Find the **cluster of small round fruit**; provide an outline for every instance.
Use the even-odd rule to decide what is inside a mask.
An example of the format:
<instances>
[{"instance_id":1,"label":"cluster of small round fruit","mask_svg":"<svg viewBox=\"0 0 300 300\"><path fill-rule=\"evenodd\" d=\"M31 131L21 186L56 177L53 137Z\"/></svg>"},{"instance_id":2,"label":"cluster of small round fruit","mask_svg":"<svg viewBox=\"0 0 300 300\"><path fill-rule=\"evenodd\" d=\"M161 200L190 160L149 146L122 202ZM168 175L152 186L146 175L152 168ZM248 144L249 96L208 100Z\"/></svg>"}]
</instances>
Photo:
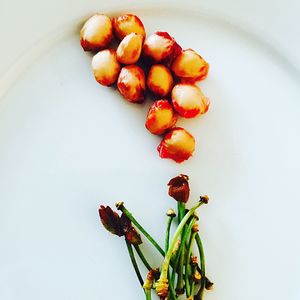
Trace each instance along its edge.
<instances>
[{"instance_id":1,"label":"cluster of small round fruit","mask_svg":"<svg viewBox=\"0 0 300 300\"><path fill-rule=\"evenodd\" d=\"M205 113L209 107L209 102L195 82L204 79L207 75L210 66L201 56L191 49L182 50L173 37L166 32L157 32L147 37L143 23L136 15L127 14L111 19L103 14L95 14L86 21L80 32L81 45L85 51L97 52L92 59L92 66L95 78L101 85L110 86L117 82L117 87L121 95L131 103L142 103L145 99L147 87L156 100L151 106L147 116L145 126L153 134L164 136L157 149L161 158L169 158L179 163L187 159L193 154L195 147L195 138L183 128L175 127L178 117L192 118ZM118 46L114 48L111 43L114 37L121 41Z\"/></svg>"}]
</instances>

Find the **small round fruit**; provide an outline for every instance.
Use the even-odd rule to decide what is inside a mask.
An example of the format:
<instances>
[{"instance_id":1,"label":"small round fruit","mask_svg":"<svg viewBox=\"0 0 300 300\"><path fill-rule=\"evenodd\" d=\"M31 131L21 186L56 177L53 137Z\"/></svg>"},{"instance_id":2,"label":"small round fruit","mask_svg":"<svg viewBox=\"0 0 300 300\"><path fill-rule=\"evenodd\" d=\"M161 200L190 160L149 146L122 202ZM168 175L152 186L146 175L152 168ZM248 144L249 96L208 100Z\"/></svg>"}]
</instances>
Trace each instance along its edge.
<instances>
[{"instance_id":1,"label":"small round fruit","mask_svg":"<svg viewBox=\"0 0 300 300\"><path fill-rule=\"evenodd\" d=\"M180 78L182 81L189 82L193 82L204 79L207 75L209 69L209 65L201 56L191 49L188 49L181 52L176 58L173 62L172 66L172 70L176 76Z\"/></svg>"},{"instance_id":2,"label":"small round fruit","mask_svg":"<svg viewBox=\"0 0 300 300\"><path fill-rule=\"evenodd\" d=\"M118 84L118 89L122 96L130 102L139 103L143 102L145 98L146 85L145 84L145 76L144 72L139 66L135 65L129 65L122 68L120 73L119 76L117 86Z\"/></svg>"},{"instance_id":3,"label":"small round fruit","mask_svg":"<svg viewBox=\"0 0 300 300\"><path fill-rule=\"evenodd\" d=\"M131 33L142 34L144 40L145 36L145 31L144 26L140 19L135 15L131 14L124 14L126 15L119 16L113 19L113 27L115 35L121 40L127 35Z\"/></svg>"},{"instance_id":4,"label":"small round fruit","mask_svg":"<svg viewBox=\"0 0 300 300\"><path fill-rule=\"evenodd\" d=\"M175 126L177 120L177 116L173 109L172 105L166 100L159 100L155 102L154 102L150 108L147 117L145 125L148 130L153 134L160 135L164 133L169 129Z\"/></svg>"},{"instance_id":5,"label":"small round fruit","mask_svg":"<svg viewBox=\"0 0 300 300\"><path fill-rule=\"evenodd\" d=\"M208 110L209 106L209 100L204 95L199 87L193 84L185 84L184 83L175 85L171 93L172 101L174 108L180 116L187 118L192 118L200 114L204 114Z\"/></svg>"},{"instance_id":6,"label":"small round fruit","mask_svg":"<svg viewBox=\"0 0 300 300\"><path fill-rule=\"evenodd\" d=\"M111 40L113 36L112 27L112 23L109 17L103 14L95 14L86 21L82 28L80 32L80 39L81 45L85 51L96 51L100 50L104 48L108 45Z\"/></svg>"},{"instance_id":7,"label":"small round fruit","mask_svg":"<svg viewBox=\"0 0 300 300\"><path fill-rule=\"evenodd\" d=\"M159 63L161 62L169 66L177 55L181 52L181 47L176 43L175 39L170 36L167 32L156 32L148 37L145 42L143 48L143 54L146 60L151 63Z\"/></svg>"},{"instance_id":8,"label":"small round fruit","mask_svg":"<svg viewBox=\"0 0 300 300\"><path fill-rule=\"evenodd\" d=\"M155 95L159 97L164 97L168 95L170 93L173 86L173 78L171 73L169 69L165 66L161 64L157 64L151 66L147 79L147 85L150 91Z\"/></svg>"},{"instance_id":9,"label":"small round fruit","mask_svg":"<svg viewBox=\"0 0 300 300\"><path fill-rule=\"evenodd\" d=\"M120 63L125 64L133 64L137 62L140 56L142 50L143 36L139 34L133 33L131 33L124 38L119 45L117 49L117 58Z\"/></svg>"},{"instance_id":10,"label":"small round fruit","mask_svg":"<svg viewBox=\"0 0 300 300\"><path fill-rule=\"evenodd\" d=\"M193 136L188 132L184 128L176 127L167 132L157 149L161 158L169 158L173 160L178 163L180 163L190 158L195 150L195 140Z\"/></svg>"},{"instance_id":11,"label":"small round fruit","mask_svg":"<svg viewBox=\"0 0 300 300\"><path fill-rule=\"evenodd\" d=\"M117 59L115 50L111 49L107 49L99 52L93 57L92 62L92 66L94 74L96 81L105 86L108 86L112 84L117 80L120 70L121 67Z\"/></svg>"}]
</instances>

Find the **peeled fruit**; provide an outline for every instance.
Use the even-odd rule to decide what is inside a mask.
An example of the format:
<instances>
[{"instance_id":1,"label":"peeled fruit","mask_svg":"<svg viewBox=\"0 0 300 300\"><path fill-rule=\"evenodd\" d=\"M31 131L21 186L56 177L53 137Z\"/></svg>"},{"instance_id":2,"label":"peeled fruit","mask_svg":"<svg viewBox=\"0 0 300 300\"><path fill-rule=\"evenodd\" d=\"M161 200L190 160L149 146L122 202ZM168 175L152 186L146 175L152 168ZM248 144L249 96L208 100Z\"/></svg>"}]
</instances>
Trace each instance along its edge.
<instances>
[{"instance_id":1,"label":"peeled fruit","mask_svg":"<svg viewBox=\"0 0 300 300\"><path fill-rule=\"evenodd\" d=\"M170 92L173 86L173 78L171 73L169 69L165 66L161 64L157 64L151 66L147 79L147 85L150 91L155 95L159 97L163 97L167 96Z\"/></svg>"},{"instance_id":2,"label":"peeled fruit","mask_svg":"<svg viewBox=\"0 0 300 300\"><path fill-rule=\"evenodd\" d=\"M147 117L145 125L148 130L153 134L160 135L164 133L175 125L177 120L177 116L173 109L172 105L166 100L159 100L155 102L154 102L150 108Z\"/></svg>"},{"instance_id":3,"label":"peeled fruit","mask_svg":"<svg viewBox=\"0 0 300 300\"><path fill-rule=\"evenodd\" d=\"M131 14L124 14L126 15L119 16L113 19L113 27L115 35L121 40L126 36L131 33L141 34L144 40L146 34L145 31L144 26L140 19L135 15Z\"/></svg>"},{"instance_id":4,"label":"peeled fruit","mask_svg":"<svg viewBox=\"0 0 300 300\"><path fill-rule=\"evenodd\" d=\"M137 62L141 54L142 49L143 37L142 35L134 33L131 33L124 38L119 45L117 49L117 58L120 63L125 64L133 64Z\"/></svg>"},{"instance_id":5,"label":"peeled fruit","mask_svg":"<svg viewBox=\"0 0 300 300\"><path fill-rule=\"evenodd\" d=\"M86 21L82 28L80 32L80 39L81 45L85 51L97 51L107 47L113 36L112 27L112 23L109 17L103 14L95 14Z\"/></svg>"},{"instance_id":6,"label":"peeled fruit","mask_svg":"<svg viewBox=\"0 0 300 300\"><path fill-rule=\"evenodd\" d=\"M183 51L177 56L173 62L172 66L172 70L176 76L180 78L182 81L189 82L193 82L204 79L207 75L209 69L209 65L201 56L191 49L188 49Z\"/></svg>"},{"instance_id":7,"label":"peeled fruit","mask_svg":"<svg viewBox=\"0 0 300 300\"><path fill-rule=\"evenodd\" d=\"M115 50L111 49L107 49L99 52L93 57L92 62L92 66L94 74L96 81L105 86L108 86L112 84L117 80L121 66L117 60L116 54Z\"/></svg>"},{"instance_id":8,"label":"peeled fruit","mask_svg":"<svg viewBox=\"0 0 300 300\"><path fill-rule=\"evenodd\" d=\"M170 36L167 32L156 32L148 37L145 41L143 48L143 54L146 60L151 63L163 63L169 66L177 55L181 53L181 47L176 43L175 39Z\"/></svg>"},{"instance_id":9,"label":"peeled fruit","mask_svg":"<svg viewBox=\"0 0 300 300\"><path fill-rule=\"evenodd\" d=\"M195 140L193 136L188 132L184 128L176 127L167 132L157 149L161 158L169 158L173 160L178 163L180 163L190 158L195 150Z\"/></svg>"},{"instance_id":10,"label":"peeled fruit","mask_svg":"<svg viewBox=\"0 0 300 300\"><path fill-rule=\"evenodd\" d=\"M118 84L118 89L122 96L130 102L139 103L143 102L145 98L146 85L145 82L145 76L144 72L139 66L135 65L129 65L122 68L120 73L119 76L117 86Z\"/></svg>"},{"instance_id":11,"label":"peeled fruit","mask_svg":"<svg viewBox=\"0 0 300 300\"><path fill-rule=\"evenodd\" d=\"M208 98L204 96L204 95L199 87L193 84L185 84L184 83L175 85L171 93L172 101L174 108L180 116L187 118L192 118L200 114L204 114L208 110L209 106L209 102Z\"/></svg>"}]
</instances>

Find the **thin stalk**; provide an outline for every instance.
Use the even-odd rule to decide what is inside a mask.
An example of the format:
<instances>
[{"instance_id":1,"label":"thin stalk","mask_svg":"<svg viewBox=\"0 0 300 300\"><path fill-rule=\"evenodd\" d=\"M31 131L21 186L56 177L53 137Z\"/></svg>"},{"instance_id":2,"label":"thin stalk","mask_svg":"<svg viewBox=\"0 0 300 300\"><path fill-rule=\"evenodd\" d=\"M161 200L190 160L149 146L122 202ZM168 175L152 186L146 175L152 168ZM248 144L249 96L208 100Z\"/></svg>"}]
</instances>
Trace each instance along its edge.
<instances>
[{"instance_id":1,"label":"thin stalk","mask_svg":"<svg viewBox=\"0 0 300 300\"><path fill-rule=\"evenodd\" d=\"M177 300L177 295L174 287L174 283L171 279L170 281L170 271L168 275L169 280L170 296L172 297L169 297L173 300Z\"/></svg>"},{"instance_id":2,"label":"thin stalk","mask_svg":"<svg viewBox=\"0 0 300 300\"><path fill-rule=\"evenodd\" d=\"M191 272L190 271L190 261L192 252L192 248L195 238L195 237L197 234L197 232L192 232L192 234L189 242L188 251L186 258L186 263L185 276L185 280L186 294L187 298L191 295L193 295L192 290L190 286L189 276ZM195 281L192 281L192 285L193 287L193 282Z\"/></svg>"},{"instance_id":3,"label":"thin stalk","mask_svg":"<svg viewBox=\"0 0 300 300\"><path fill-rule=\"evenodd\" d=\"M185 203L178 201L177 202L178 218L178 222L180 223L183 218L185 214Z\"/></svg>"},{"instance_id":4,"label":"thin stalk","mask_svg":"<svg viewBox=\"0 0 300 300\"><path fill-rule=\"evenodd\" d=\"M139 246L140 245L134 245L134 247L136 251L144 265L148 270L149 272L152 269L150 265L144 255Z\"/></svg>"},{"instance_id":5,"label":"thin stalk","mask_svg":"<svg viewBox=\"0 0 300 300\"><path fill-rule=\"evenodd\" d=\"M165 244L165 253L167 252L169 248L169 244L170 230L173 219L173 216L168 216L167 225L166 233Z\"/></svg>"},{"instance_id":6,"label":"thin stalk","mask_svg":"<svg viewBox=\"0 0 300 300\"><path fill-rule=\"evenodd\" d=\"M183 273L184 257L184 253L185 241L186 241L188 236L190 233L195 222L195 221L194 217L190 222L187 228L183 234L183 235L179 249L177 253L173 270L172 275L172 277L173 281L175 277L175 273L178 267L178 281L177 287L179 290L183 288Z\"/></svg>"},{"instance_id":7,"label":"thin stalk","mask_svg":"<svg viewBox=\"0 0 300 300\"><path fill-rule=\"evenodd\" d=\"M142 287L143 287L144 282L138 267L133 251L132 246L126 239L126 243L129 255L133 266L139 281Z\"/></svg>"},{"instance_id":8,"label":"thin stalk","mask_svg":"<svg viewBox=\"0 0 300 300\"><path fill-rule=\"evenodd\" d=\"M205 258L203 246L201 239L199 234L197 234L195 238L196 240L196 241L200 256L201 274L201 286L197 294L197 299L202 300L205 288L206 281L205 272Z\"/></svg>"},{"instance_id":9,"label":"thin stalk","mask_svg":"<svg viewBox=\"0 0 300 300\"><path fill-rule=\"evenodd\" d=\"M151 300L151 290L145 290L145 292L146 300Z\"/></svg>"},{"instance_id":10,"label":"thin stalk","mask_svg":"<svg viewBox=\"0 0 300 300\"><path fill-rule=\"evenodd\" d=\"M168 270L173 248L174 248L179 236L181 233L183 228L191 216L192 216L196 209L197 209L203 204L205 204L202 202L197 202L197 204L187 213L179 224L175 232L171 243L169 248L168 252L167 252L163 262L161 274L160 279L164 278L165 279L167 278L168 274Z\"/></svg>"},{"instance_id":11,"label":"thin stalk","mask_svg":"<svg viewBox=\"0 0 300 300\"><path fill-rule=\"evenodd\" d=\"M128 218L143 234L152 244L160 253L163 256L165 256L165 252L164 251L152 237L142 226L124 206L123 202L120 202L116 204L117 209L121 210Z\"/></svg>"}]
</instances>

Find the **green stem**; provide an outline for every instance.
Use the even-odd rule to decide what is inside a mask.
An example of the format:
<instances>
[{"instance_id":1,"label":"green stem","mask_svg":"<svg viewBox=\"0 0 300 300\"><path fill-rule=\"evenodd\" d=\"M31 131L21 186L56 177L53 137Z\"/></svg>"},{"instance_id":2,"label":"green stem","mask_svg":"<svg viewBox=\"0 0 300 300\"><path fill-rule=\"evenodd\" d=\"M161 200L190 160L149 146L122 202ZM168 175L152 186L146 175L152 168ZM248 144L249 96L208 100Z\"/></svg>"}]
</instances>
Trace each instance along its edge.
<instances>
[{"instance_id":1,"label":"green stem","mask_svg":"<svg viewBox=\"0 0 300 300\"><path fill-rule=\"evenodd\" d=\"M205 288L206 279L205 270L205 258L203 246L201 239L199 234L197 234L195 238L196 240L196 241L200 256L201 274L201 286L199 290L197 295L197 299L202 300Z\"/></svg>"},{"instance_id":2,"label":"green stem","mask_svg":"<svg viewBox=\"0 0 300 300\"><path fill-rule=\"evenodd\" d=\"M139 281L142 287L143 287L144 282L139 270L137 263L135 259L132 247L132 246L126 239L126 243L129 255L133 266Z\"/></svg>"},{"instance_id":3,"label":"green stem","mask_svg":"<svg viewBox=\"0 0 300 300\"><path fill-rule=\"evenodd\" d=\"M162 269L160 279L166 279L168 275L168 270L170 261L172 254L173 249L181 233L183 228L191 216L192 216L196 209L200 207L203 203L204 202L199 202L187 213L179 224L175 232L171 243L168 251L165 256L162 266Z\"/></svg>"},{"instance_id":4,"label":"green stem","mask_svg":"<svg viewBox=\"0 0 300 300\"><path fill-rule=\"evenodd\" d=\"M167 222L166 236L165 241L165 252L166 254L169 248L169 244L170 230L173 219L173 217L171 216L169 216Z\"/></svg>"},{"instance_id":5,"label":"green stem","mask_svg":"<svg viewBox=\"0 0 300 300\"><path fill-rule=\"evenodd\" d=\"M177 201L178 217L178 218L179 224L183 218L185 214L185 203L178 201Z\"/></svg>"},{"instance_id":6,"label":"green stem","mask_svg":"<svg viewBox=\"0 0 300 300\"><path fill-rule=\"evenodd\" d=\"M177 287L179 290L183 288L183 273L184 257L184 253L185 241L186 241L188 236L190 233L195 222L195 221L194 217L190 222L187 229L185 230L181 241L180 246L177 253L173 270L172 275L172 279L173 281L175 277L175 273L178 267L178 282Z\"/></svg>"},{"instance_id":7,"label":"green stem","mask_svg":"<svg viewBox=\"0 0 300 300\"><path fill-rule=\"evenodd\" d=\"M170 271L168 275L169 280L169 284L171 299L173 300L177 300L177 297L176 292L174 287L174 283L171 279L170 281Z\"/></svg>"},{"instance_id":8,"label":"green stem","mask_svg":"<svg viewBox=\"0 0 300 300\"><path fill-rule=\"evenodd\" d=\"M192 289L190 287L189 274L190 276L190 261L192 252L192 248L195 238L195 237L197 234L197 232L193 232L190 239L188 249L188 253L186 257L186 265L185 274L185 278L186 294L187 298L191 295L193 295ZM192 288L193 286L193 282L195 281L192 281Z\"/></svg>"},{"instance_id":9,"label":"green stem","mask_svg":"<svg viewBox=\"0 0 300 300\"><path fill-rule=\"evenodd\" d=\"M144 255L141 250L139 246L140 245L134 245L134 247L141 260L145 266L148 270L149 272L152 269Z\"/></svg>"},{"instance_id":10,"label":"green stem","mask_svg":"<svg viewBox=\"0 0 300 300\"><path fill-rule=\"evenodd\" d=\"M140 224L126 208L122 202L120 202L116 204L117 209L121 210L128 218L143 234L152 244L160 253L163 256L165 256L165 252L164 251L152 237Z\"/></svg>"},{"instance_id":11,"label":"green stem","mask_svg":"<svg viewBox=\"0 0 300 300\"><path fill-rule=\"evenodd\" d=\"M145 292L146 300L151 300L151 290L146 290L145 288Z\"/></svg>"}]
</instances>

